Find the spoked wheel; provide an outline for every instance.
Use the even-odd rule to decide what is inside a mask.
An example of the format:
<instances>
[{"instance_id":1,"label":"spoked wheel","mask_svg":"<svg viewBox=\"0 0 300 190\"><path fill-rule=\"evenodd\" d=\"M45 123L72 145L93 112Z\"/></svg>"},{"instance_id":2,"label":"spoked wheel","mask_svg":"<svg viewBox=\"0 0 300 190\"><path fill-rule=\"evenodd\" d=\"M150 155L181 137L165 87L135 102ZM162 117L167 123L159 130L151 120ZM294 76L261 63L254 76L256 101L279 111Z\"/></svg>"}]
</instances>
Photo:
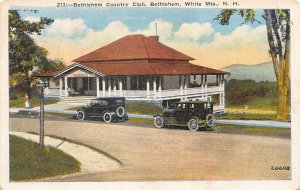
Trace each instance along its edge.
<instances>
[{"instance_id":1,"label":"spoked wheel","mask_svg":"<svg viewBox=\"0 0 300 190\"><path fill-rule=\"evenodd\" d=\"M125 116L125 108L123 106L119 106L118 108L117 106L116 113L117 117L121 118Z\"/></svg>"},{"instance_id":2,"label":"spoked wheel","mask_svg":"<svg viewBox=\"0 0 300 190\"><path fill-rule=\"evenodd\" d=\"M104 113L103 118L104 122L109 123L112 121L112 116L109 112L105 112L107 113Z\"/></svg>"},{"instance_id":3,"label":"spoked wheel","mask_svg":"<svg viewBox=\"0 0 300 190\"><path fill-rule=\"evenodd\" d=\"M189 130L193 131L194 132L198 130L199 129L199 125L197 120L193 118L189 120L188 124Z\"/></svg>"},{"instance_id":4,"label":"spoked wheel","mask_svg":"<svg viewBox=\"0 0 300 190\"><path fill-rule=\"evenodd\" d=\"M164 125L164 121L162 117L161 116L157 116L155 117L154 118L154 126L158 128L162 128Z\"/></svg>"},{"instance_id":5,"label":"spoked wheel","mask_svg":"<svg viewBox=\"0 0 300 190\"><path fill-rule=\"evenodd\" d=\"M80 120L84 120L85 119L85 115L83 111L78 111L77 115L77 119Z\"/></svg>"},{"instance_id":6,"label":"spoked wheel","mask_svg":"<svg viewBox=\"0 0 300 190\"><path fill-rule=\"evenodd\" d=\"M213 130L214 129L216 124L215 120L215 116L212 114L208 114L206 117L206 124L205 128L208 130Z\"/></svg>"}]
</instances>

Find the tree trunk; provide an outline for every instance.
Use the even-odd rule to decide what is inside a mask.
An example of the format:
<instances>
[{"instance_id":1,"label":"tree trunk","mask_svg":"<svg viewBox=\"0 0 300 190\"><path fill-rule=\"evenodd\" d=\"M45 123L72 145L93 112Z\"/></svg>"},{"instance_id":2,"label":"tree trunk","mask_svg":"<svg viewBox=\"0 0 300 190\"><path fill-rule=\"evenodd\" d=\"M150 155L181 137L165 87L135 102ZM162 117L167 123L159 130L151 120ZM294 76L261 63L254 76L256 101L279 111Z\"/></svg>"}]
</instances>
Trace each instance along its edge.
<instances>
[{"instance_id":1,"label":"tree trunk","mask_svg":"<svg viewBox=\"0 0 300 190\"><path fill-rule=\"evenodd\" d=\"M288 106L287 101L288 103L288 86L284 86L278 85L277 87L278 93L277 108L276 119L279 120L287 120Z\"/></svg>"},{"instance_id":2,"label":"tree trunk","mask_svg":"<svg viewBox=\"0 0 300 190\"><path fill-rule=\"evenodd\" d=\"M289 64L290 48L289 27L289 23L287 24L286 31L287 32L285 45L284 52L282 52L283 44L282 40L280 37L279 32L278 21L275 14L275 10L265 10L265 15L262 16L266 20L267 32L268 39L270 50L270 55L272 59L274 69L277 81L277 88L278 94L277 103L277 107L276 120L287 120L287 115L289 111L289 97L288 93L289 85Z\"/></svg>"}]
</instances>

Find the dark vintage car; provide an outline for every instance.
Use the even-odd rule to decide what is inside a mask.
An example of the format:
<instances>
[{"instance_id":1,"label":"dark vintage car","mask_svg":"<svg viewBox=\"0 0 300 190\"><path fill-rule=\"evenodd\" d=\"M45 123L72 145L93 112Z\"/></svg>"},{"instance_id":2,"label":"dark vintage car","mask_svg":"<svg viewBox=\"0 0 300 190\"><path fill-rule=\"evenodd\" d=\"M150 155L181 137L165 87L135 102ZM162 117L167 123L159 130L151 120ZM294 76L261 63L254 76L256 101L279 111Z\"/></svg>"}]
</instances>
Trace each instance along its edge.
<instances>
[{"instance_id":1,"label":"dark vintage car","mask_svg":"<svg viewBox=\"0 0 300 190\"><path fill-rule=\"evenodd\" d=\"M87 118L96 118L94 117L102 118L104 122L108 123L114 121L124 121L128 120L128 117L125 108L125 98L123 97L104 97L106 98L101 98L93 99L88 105L84 106L80 109L77 110L77 119L79 120L83 120Z\"/></svg>"},{"instance_id":2,"label":"dark vintage car","mask_svg":"<svg viewBox=\"0 0 300 190\"><path fill-rule=\"evenodd\" d=\"M183 126L188 126L188 128L192 131L196 131L201 127L202 127L207 130L213 130L215 126L215 118L213 114L213 105L211 102L201 101L181 101L183 102L178 102L173 104L169 107L164 109L162 113L163 114L154 115L154 126L158 128L162 128L164 126L176 125Z\"/></svg>"}]
</instances>

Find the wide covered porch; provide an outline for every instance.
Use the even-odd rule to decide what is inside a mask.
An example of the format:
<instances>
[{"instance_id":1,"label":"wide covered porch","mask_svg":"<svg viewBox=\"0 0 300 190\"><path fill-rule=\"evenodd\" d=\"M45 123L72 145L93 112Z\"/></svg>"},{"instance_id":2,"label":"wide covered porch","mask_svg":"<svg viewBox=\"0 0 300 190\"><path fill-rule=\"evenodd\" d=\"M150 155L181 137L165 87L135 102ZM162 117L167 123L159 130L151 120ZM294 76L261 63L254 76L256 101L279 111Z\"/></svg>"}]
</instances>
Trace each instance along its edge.
<instances>
[{"instance_id":1,"label":"wide covered porch","mask_svg":"<svg viewBox=\"0 0 300 190\"><path fill-rule=\"evenodd\" d=\"M45 96L55 96L60 98L82 96L104 97L115 96L122 96L129 100L141 100L162 101L179 99L182 100L186 99L201 100L210 100L216 102L217 109L224 109L225 105L224 90L224 74L198 74L182 75L178 74L170 75L105 75L91 69L80 66L74 66L55 74L54 77L57 85L50 85L50 87L45 90Z\"/></svg>"}]
</instances>

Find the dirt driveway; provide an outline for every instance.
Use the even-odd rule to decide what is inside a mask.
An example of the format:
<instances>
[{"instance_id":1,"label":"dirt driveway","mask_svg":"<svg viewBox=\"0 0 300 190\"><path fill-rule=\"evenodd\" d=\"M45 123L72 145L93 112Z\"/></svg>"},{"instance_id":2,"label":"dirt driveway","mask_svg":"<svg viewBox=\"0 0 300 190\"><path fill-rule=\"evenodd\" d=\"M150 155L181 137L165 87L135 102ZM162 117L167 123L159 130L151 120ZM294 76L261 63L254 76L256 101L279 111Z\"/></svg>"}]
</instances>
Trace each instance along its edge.
<instances>
[{"instance_id":1,"label":"dirt driveway","mask_svg":"<svg viewBox=\"0 0 300 190\"><path fill-rule=\"evenodd\" d=\"M51 121L45 120L45 133L56 135L85 143L108 152L123 162L123 167L118 171L103 173L97 173L71 176L57 179L54 181L96 181L129 180L139 181L146 180L234 180L243 179L247 180L258 179L290 179L290 172L285 170L272 170L271 167L290 165L290 140L288 139L249 135L228 134L207 132L191 132L187 130L169 129L158 129L150 127L141 127L118 124L106 124L99 122L95 122L56 120ZM35 119L19 118L10 118L10 130L17 131L33 131L38 132L39 126L39 120Z\"/></svg>"}]
</instances>

